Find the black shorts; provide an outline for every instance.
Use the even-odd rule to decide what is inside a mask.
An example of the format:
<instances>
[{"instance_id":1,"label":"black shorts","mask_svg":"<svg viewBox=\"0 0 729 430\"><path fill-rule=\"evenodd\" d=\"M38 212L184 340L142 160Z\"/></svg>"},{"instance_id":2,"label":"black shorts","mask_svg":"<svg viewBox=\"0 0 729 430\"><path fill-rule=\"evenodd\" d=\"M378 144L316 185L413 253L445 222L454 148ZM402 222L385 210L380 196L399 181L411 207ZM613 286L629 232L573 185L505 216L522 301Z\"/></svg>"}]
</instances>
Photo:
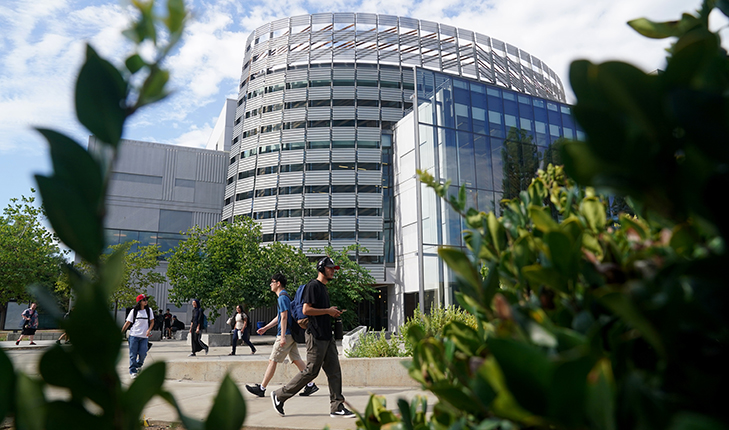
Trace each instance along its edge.
<instances>
[{"instance_id":1,"label":"black shorts","mask_svg":"<svg viewBox=\"0 0 729 430\"><path fill-rule=\"evenodd\" d=\"M33 335L35 334L37 329L36 328L24 327L22 330L21 336L22 335Z\"/></svg>"}]
</instances>

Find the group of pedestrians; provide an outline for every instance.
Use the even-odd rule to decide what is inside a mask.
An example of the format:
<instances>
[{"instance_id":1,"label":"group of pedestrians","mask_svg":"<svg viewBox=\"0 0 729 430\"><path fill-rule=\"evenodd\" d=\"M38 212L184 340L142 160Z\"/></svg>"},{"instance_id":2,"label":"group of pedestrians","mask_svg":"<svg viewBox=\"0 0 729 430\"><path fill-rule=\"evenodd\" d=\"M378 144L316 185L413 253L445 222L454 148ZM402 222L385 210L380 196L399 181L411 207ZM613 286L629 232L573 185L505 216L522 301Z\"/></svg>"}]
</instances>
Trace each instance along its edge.
<instances>
[{"instance_id":1,"label":"group of pedestrians","mask_svg":"<svg viewBox=\"0 0 729 430\"><path fill-rule=\"evenodd\" d=\"M345 399L342 393L342 376L337 349L332 329L332 318L338 318L345 311L331 305L327 285L339 268L330 257L325 257L317 262L317 277L305 285L301 300L303 313L309 321L305 330L306 362L302 360L291 332L293 324L300 324L292 317L292 300L286 289L287 279L282 273L271 276L270 288L277 296L277 315L267 324L256 331L259 335L277 326L276 337L266 370L260 384L245 385L248 391L258 397L265 397L268 385L272 378L278 365L288 357L300 372L281 388L269 393L274 410L281 416L285 416L284 403L298 393L302 396L310 396L320 389L312 382L323 368L327 376L330 396L330 417L355 417L345 406ZM136 297L136 304L127 316L121 332L130 329L128 341L129 349L129 372L131 378L135 378L141 370L151 345L148 339L155 325L155 315L148 305L148 296L141 294ZM242 305L238 305L234 316L230 318L232 351L229 355L235 355L238 341L242 340L250 347L252 355L257 351L249 337L249 320ZM210 348L200 339L205 319L199 299L194 299L192 303L193 309L189 332L192 350L191 357L203 350L207 356ZM31 345L35 345L34 336L38 326L37 303L32 303L22 314L23 321L22 334L16 342L18 346L25 336L29 336ZM164 330L163 336L171 338L174 331L184 329L184 324L168 312L161 318Z\"/></svg>"},{"instance_id":2,"label":"group of pedestrians","mask_svg":"<svg viewBox=\"0 0 729 430\"><path fill-rule=\"evenodd\" d=\"M352 418L356 415L344 406L345 399L342 393L342 376L337 349L332 329L332 318L338 318L345 311L331 305L328 291L326 286L339 268L330 257L325 257L317 262L317 278L306 284L302 295L303 313L309 319L305 334L306 350L306 363L303 369L282 387L270 393L273 408L280 416L285 416L284 407L285 402L298 393L305 396L312 394L319 389L312 383L322 368L327 376L330 396L330 417L339 417ZM271 278L271 288L278 296L278 315L275 320L278 327L276 340L262 384L246 385L248 391L260 397L265 396L265 386L271 378L278 362L282 362L287 353L296 366L302 365L297 348L290 333L290 324L299 324L291 316L291 301L284 288L286 283L284 275L278 274ZM265 327L272 327L273 321Z\"/></svg>"}]
</instances>

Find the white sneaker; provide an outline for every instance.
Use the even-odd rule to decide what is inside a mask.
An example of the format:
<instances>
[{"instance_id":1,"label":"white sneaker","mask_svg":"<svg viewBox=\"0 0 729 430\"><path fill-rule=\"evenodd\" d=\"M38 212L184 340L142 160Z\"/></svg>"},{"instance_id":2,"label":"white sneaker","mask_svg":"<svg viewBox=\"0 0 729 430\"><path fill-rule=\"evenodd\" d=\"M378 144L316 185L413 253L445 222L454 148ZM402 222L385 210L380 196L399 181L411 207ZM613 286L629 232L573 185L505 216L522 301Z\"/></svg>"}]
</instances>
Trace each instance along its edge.
<instances>
[{"instance_id":1,"label":"white sneaker","mask_svg":"<svg viewBox=\"0 0 729 430\"><path fill-rule=\"evenodd\" d=\"M139 373L131 373L130 376L131 379L133 379L137 378L138 374Z\"/></svg>"}]
</instances>

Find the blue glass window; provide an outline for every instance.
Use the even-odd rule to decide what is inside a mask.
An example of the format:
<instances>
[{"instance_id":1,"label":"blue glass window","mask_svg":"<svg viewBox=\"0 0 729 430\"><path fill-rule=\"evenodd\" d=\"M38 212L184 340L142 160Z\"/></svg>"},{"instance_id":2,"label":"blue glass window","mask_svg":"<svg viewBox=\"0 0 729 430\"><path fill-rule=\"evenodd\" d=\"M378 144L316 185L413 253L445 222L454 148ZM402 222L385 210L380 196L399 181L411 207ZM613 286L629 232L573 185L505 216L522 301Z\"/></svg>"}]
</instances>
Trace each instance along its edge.
<instances>
[{"instance_id":1,"label":"blue glass window","mask_svg":"<svg viewBox=\"0 0 729 430\"><path fill-rule=\"evenodd\" d=\"M466 187L472 188L476 186L474 155L473 136L471 133L463 132L457 132L458 155L459 159L459 185L465 184Z\"/></svg>"},{"instance_id":2,"label":"blue glass window","mask_svg":"<svg viewBox=\"0 0 729 430\"><path fill-rule=\"evenodd\" d=\"M476 187L482 189L493 190L493 183L491 159L491 154L489 140L486 136L478 135L474 135L475 164L476 174Z\"/></svg>"}]
</instances>

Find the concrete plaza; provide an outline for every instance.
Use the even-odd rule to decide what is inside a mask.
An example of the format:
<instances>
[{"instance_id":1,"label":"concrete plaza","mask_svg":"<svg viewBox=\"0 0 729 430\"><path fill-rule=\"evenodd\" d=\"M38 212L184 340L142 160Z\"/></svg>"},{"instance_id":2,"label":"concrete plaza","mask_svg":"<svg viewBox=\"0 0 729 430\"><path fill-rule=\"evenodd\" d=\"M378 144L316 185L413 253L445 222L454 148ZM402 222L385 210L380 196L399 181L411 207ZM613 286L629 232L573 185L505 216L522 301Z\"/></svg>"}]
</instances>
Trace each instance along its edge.
<instances>
[{"instance_id":1,"label":"concrete plaza","mask_svg":"<svg viewBox=\"0 0 729 430\"><path fill-rule=\"evenodd\" d=\"M244 384L260 383L270 355L274 338L270 336L254 336L252 340L257 348L256 355L251 355L248 346L238 346L236 356L229 356L230 346L211 347L208 355L199 352L196 357L188 357L191 348L185 341L175 340L155 341L145 364L163 360L167 362L167 379L164 387L173 394L186 415L199 419L207 417L223 376L228 373L239 387L246 401L247 413L245 428L278 429L322 429L327 425L333 430L355 429L355 419L333 418L329 416L329 396L325 373L321 372L315 381L321 390L309 397L296 396L285 403L286 417L281 417L273 410L270 398L260 398L246 392ZM436 400L434 395L423 391L408 377L400 359L391 358L373 359L347 358L340 354L344 386L343 391L350 408L362 412L365 408L370 395L377 394L385 397L389 408L396 409L397 400L403 398L409 401L417 395L427 396L430 407ZM25 339L18 347L13 341L0 342L0 346L10 358L16 368L32 375L37 375L37 363L44 350L53 345L55 341L37 340L37 346L29 346ZM144 415L148 420L170 422L178 421L176 412L159 397L155 397L145 408ZM297 373L298 369L287 361L279 365L268 391L277 389ZM129 384L127 350L124 343L117 368L124 384ZM305 359L305 347L300 344L300 353Z\"/></svg>"}]
</instances>

